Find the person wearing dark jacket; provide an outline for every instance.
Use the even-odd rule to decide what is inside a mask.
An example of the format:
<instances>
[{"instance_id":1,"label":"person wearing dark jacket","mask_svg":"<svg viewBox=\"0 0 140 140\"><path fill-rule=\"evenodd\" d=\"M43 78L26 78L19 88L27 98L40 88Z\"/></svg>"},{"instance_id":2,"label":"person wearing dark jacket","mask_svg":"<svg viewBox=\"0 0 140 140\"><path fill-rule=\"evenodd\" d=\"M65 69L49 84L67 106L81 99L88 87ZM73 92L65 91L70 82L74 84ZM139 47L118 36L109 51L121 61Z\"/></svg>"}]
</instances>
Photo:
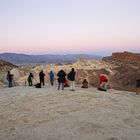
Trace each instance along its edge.
<instances>
[{"instance_id":1,"label":"person wearing dark jacket","mask_svg":"<svg viewBox=\"0 0 140 140\"><path fill-rule=\"evenodd\" d=\"M140 85L140 79L137 79L136 82L136 95L140 94L139 93Z\"/></svg>"},{"instance_id":2,"label":"person wearing dark jacket","mask_svg":"<svg viewBox=\"0 0 140 140\"><path fill-rule=\"evenodd\" d=\"M28 81L30 87L31 86L34 84L32 82L33 78L33 74L31 72L28 77Z\"/></svg>"},{"instance_id":3,"label":"person wearing dark jacket","mask_svg":"<svg viewBox=\"0 0 140 140\"><path fill-rule=\"evenodd\" d=\"M82 87L80 88L88 88L88 82L85 78L84 81L82 83Z\"/></svg>"},{"instance_id":4,"label":"person wearing dark jacket","mask_svg":"<svg viewBox=\"0 0 140 140\"><path fill-rule=\"evenodd\" d=\"M76 73L73 67L67 76L68 80L70 80L71 85L70 83L71 87L71 90L74 91L75 89L75 77Z\"/></svg>"},{"instance_id":5,"label":"person wearing dark jacket","mask_svg":"<svg viewBox=\"0 0 140 140\"><path fill-rule=\"evenodd\" d=\"M40 83L42 86L42 82L44 87L45 83L44 81L45 73L44 75L43 70L41 70L41 72L39 74Z\"/></svg>"},{"instance_id":6,"label":"person wearing dark jacket","mask_svg":"<svg viewBox=\"0 0 140 140\"><path fill-rule=\"evenodd\" d=\"M61 84L62 86L62 90L64 90L64 82L66 78L65 79L66 73L62 70L60 70L57 75L58 77L58 89L59 91Z\"/></svg>"},{"instance_id":7,"label":"person wearing dark jacket","mask_svg":"<svg viewBox=\"0 0 140 140\"><path fill-rule=\"evenodd\" d=\"M12 86L12 82L13 78L12 80L13 77L11 73L9 72L11 71L8 71L7 76L8 83L8 87L12 87L13 85Z\"/></svg>"}]
</instances>

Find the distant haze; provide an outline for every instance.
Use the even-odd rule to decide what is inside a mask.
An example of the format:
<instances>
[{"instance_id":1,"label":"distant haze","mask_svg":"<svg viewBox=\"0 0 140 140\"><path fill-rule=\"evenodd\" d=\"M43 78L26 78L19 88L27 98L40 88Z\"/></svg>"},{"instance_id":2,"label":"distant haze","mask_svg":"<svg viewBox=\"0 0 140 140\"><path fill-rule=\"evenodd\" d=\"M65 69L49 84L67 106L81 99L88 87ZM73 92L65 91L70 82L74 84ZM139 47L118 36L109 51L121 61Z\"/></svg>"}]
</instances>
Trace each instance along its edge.
<instances>
[{"instance_id":1,"label":"distant haze","mask_svg":"<svg viewBox=\"0 0 140 140\"><path fill-rule=\"evenodd\" d=\"M58 55L48 55L50 54L44 55L28 55L24 54L8 53L2 53L4 54L0 54L0 61L1 59L9 62L10 62L14 64L22 65L29 64L49 64L53 63L57 64L72 63L76 61L81 58L84 59L100 59L103 57L95 55L80 54Z\"/></svg>"},{"instance_id":2,"label":"distant haze","mask_svg":"<svg viewBox=\"0 0 140 140\"><path fill-rule=\"evenodd\" d=\"M34 54L86 54L96 54L101 56L105 55L109 55L113 52L120 51L127 51L140 53L140 0L0 0L0 53L9 52L19 53Z\"/></svg>"}]
</instances>

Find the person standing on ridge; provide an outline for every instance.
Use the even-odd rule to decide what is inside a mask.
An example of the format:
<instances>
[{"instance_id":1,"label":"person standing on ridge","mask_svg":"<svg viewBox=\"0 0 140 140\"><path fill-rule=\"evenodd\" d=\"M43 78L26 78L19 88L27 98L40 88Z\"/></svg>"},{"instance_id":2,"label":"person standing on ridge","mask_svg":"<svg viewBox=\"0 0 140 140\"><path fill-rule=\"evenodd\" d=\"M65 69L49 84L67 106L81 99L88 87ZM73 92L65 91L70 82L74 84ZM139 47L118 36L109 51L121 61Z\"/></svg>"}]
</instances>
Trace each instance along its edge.
<instances>
[{"instance_id":1,"label":"person standing on ridge","mask_svg":"<svg viewBox=\"0 0 140 140\"><path fill-rule=\"evenodd\" d=\"M63 71L65 70L60 70L57 75L58 77L58 89L59 91L61 84L62 86L62 90L64 90L64 82L66 78L65 79L66 73Z\"/></svg>"},{"instance_id":2,"label":"person standing on ridge","mask_svg":"<svg viewBox=\"0 0 140 140\"><path fill-rule=\"evenodd\" d=\"M7 77L8 82L8 86L9 88L13 86L12 83L12 73L11 75L10 71L8 71L7 75L6 79Z\"/></svg>"},{"instance_id":3,"label":"person standing on ridge","mask_svg":"<svg viewBox=\"0 0 140 140\"><path fill-rule=\"evenodd\" d=\"M68 80L70 80L70 86L72 91L76 90L75 89L75 77L76 73L73 67L70 72L69 72L67 76Z\"/></svg>"},{"instance_id":4,"label":"person standing on ridge","mask_svg":"<svg viewBox=\"0 0 140 140\"><path fill-rule=\"evenodd\" d=\"M44 80L45 76L45 73L44 75L43 70L41 70L41 72L39 74L40 83L42 86L42 82L44 87L45 84Z\"/></svg>"},{"instance_id":5,"label":"person standing on ridge","mask_svg":"<svg viewBox=\"0 0 140 140\"><path fill-rule=\"evenodd\" d=\"M28 81L30 87L31 86L34 84L32 82L33 78L33 74L31 72L28 77Z\"/></svg>"},{"instance_id":6,"label":"person standing on ridge","mask_svg":"<svg viewBox=\"0 0 140 140\"><path fill-rule=\"evenodd\" d=\"M54 74L52 70L51 70L49 74L50 82L50 86L53 86L54 84Z\"/></svg>"}]
</instances>

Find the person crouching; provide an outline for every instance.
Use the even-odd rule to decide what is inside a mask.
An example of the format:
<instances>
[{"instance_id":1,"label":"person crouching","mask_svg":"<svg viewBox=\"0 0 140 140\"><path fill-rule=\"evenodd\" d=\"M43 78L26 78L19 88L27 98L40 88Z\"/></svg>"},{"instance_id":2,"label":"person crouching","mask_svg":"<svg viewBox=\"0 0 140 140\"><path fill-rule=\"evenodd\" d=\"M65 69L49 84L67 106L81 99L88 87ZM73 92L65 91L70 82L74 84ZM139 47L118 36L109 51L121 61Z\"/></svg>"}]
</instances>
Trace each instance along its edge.
<instances>
[{"instance_id":1,"label":"person crouching","mask_svg":"<svg viewBox=\"0 0 140 140\"><path fill-rule=\"evenodd\" d=\"M80 88L88 88L88 82L85 78L84 81L82 83L82 87Z\"/></svg>"},{"instance_id":2,"label":"person crouching","mask_svg":"<svg viewBox=\"0 0 140 140\"><path fill-rule=\"evenodd\" d=\"M108 78L105 74L101 74L100 77L100 84L98 90L105 91L107 91L108 83Z\"/></svg>"}]
</instances>

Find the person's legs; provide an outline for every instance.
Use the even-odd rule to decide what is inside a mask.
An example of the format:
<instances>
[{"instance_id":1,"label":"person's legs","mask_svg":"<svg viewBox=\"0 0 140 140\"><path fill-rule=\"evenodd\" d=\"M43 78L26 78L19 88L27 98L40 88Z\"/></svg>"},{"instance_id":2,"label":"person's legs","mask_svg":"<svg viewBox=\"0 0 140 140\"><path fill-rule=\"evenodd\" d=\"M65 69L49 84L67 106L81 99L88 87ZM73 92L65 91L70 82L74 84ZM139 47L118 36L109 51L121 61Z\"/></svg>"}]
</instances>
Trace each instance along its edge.
<instances>
[{"instance_id":1,"label":"person's legs","mask_svg":"<svg viewBox=\"0 0 140 140\"><path fill-rule=\"evenodd\" d=\"M50 80L51 86L55 85L54 84L54 80Z\"/></svg>"},{"instance_id":2,"label":"person's legs","mask_svg":"<svg viewBox=\"0 0 140 140\"><path fill-rule=\"evenodd\" d=\"M30 85L30 81L28 81L29 87Z\"/></svg>"},{"instance_id":3,"label":"person's legs","mask_svg":"<svg viewBox=\"0 0 140 140\"><path fill-rule=\"evenodd\" d=\"M58 83L58 91L60 88L61 83L59 81Z\"/></svg>"},{"instance_id":4,"label":"person's legs","mask_svg":"<svg viewBox=\"0 0 140 140\"><path fill-rule=\"evenodd\" d=\"M45 84L43 79L41 79L40 81L41 87L43 83L43 87Z\"/></svg>"},{"instance_id":5,"label":"person's legs","mask_svg":"<svg viewBox=\"0 0 140 140\"><path fill-rule=\"evenodd\" d=\"M64 90L64 83L62 83L62 90Z\"/></svg>"},{"instance_id":6,"label":"person's legs","mask_svg":"<svg viewBox=\"0 0 140 140\"><path fill-rule=\"evenodd\" d=\"M9 80L9 87L12 87L12 80Z\"/></svg>"},{"instance_id":7,"label":"person's legs","mask_svg":"<svg viewBox=\"0 0 140 140\"><path fill-rule=\"evenodd\" d=\"M12 87L10 85L10 79L8 82L8 87Z\"/></svg>"},{"instance_id":8,"label":"person's legs","mask_svg":"<svg viewBox=\"0 0 140 140\"><path fill-rule=\"evenodd\" d=\"M30 85L32 86L33 85L32 80L31 81Z\"/></svg>"},{"instance_id":9,"label":"person's legs","mask_svg":"<svg viewBox=\"0 0 140 140\"><path fill-rule=\"evenodd\" d=\"M32 86L32 81L33 80L29 81L29 86Z\"/></svg>"},{"instance_id":10,"label":"person's legs","mask_svg":"<svg viewBox=\"0 0 140 140\"><path fill-rule=\"evenodd\" d=\"M42 84L42 80L40 78L40 84Z\"/></svg>"},{"instance_id":11,"label":"person's legs","mask_svg":"<svg viewBox=\"0 0 140 140\"><path fill-rule=\"evenodd\" d=\"M136 95L138 95L138 88L136 86Z\"/></svg>"},{"instance_id":12,"label":"person's legs","mask_svg":"<svg viewBox=\"0 0 140 140\"><path fill-rule=\"evenodd\" d=\"M105 91L107 91L107 82L102 82L99 87L98 90Z\"/></svg>"},{"instance_id":13,"label":"person's legs","mask_svg":"<svg viewBox=\"0 0 140 140\"><path fill-rule=\"evenodd\" d=\"M71 90L75 90L75 81L71 81Z\"/></svg>"},{"instance_id":14,"label":"person's legs","mask_svg":"<svg viewBox=\"0 0 140 140\"><path fill-rule=\"evenodd\" d=\"M13 84L11 79L11 87L13 87Z\"/></svg>"},{"instance_id":15,"label":"person's legs","mask_svg":"<svg viewBox=\"0 0 140 140\"><path fill-rule=\"evenodd\" d=\"M104 89L107 90L108 84L106 81L104 84Z\"/></svg>"},{"instance_id":16,"label":"person's legs","mask_svg":"<svg viewBox=\"0 0 140 140\"><path fill-rule=\"evenodd\" d=\"M101 82L99 87L102 88L104 87L105 82Z\"/></svg>"},{"instance_id":17,"label":"person's legs","mask_svg":"<svg viewBox=\"0 0 140 140\"><path fill-rule=\"evenodd\" d=\"M139 79L137 80L136 81L136 95L140 94L139 93L140 85L140 79Z\"/></svg>"},{"instance_id":18,"label":"person's legs","mask_svg":"<svg viewBox=\"0 0 140 140\"><path fill-rule=\"evenodd\" d=\"M43 83L43 87L45 84L44 79L42 81Z\"/></svg>"},{"instance_id":19,"label":"person's legs","mask_svg":"<svg viewBox=\"0 0 140 140\"><path fill-rule=\"evenodd\" d=\"M72 81L72 87L74 91L75 89L75 81Z\"/></svg>"},{"instance_id":20,"label":"person's legs","mask_svg":"<svg viewBox=\"0 0 140 140\"><path fill-rule=\"evenodd\" d=\"M49 87L51 87L51 78L49 82Z\"/></svg>"},{"instance_id":21,"label":"person's legs","mask_svg":"<svg viewBox=\"0 0 140 140\"><path fill-rule=\"evenodd\" d=\"M73 88L72 81L70 81L70 88L72 91Z\"/></svg>"},{"instance_id":22,"label":"person's legs","mask_svg":"<svg viewBox=\"0 0 140 140\"><path fill-rule=\"evenodd\" d=\"M16 86L16 84L14 80L12 80L13 85Z\"/></svg>"},{"instance_id":23,"label":"person's legs","mask_svg":"<svg viewBox=\"0 0 140 140\"><path fill-rule=\"evenodd\" d=\"M136 87L136 95L140 94L139 93L139 91L140 87Z\"/></svg>"}]
</instances>

